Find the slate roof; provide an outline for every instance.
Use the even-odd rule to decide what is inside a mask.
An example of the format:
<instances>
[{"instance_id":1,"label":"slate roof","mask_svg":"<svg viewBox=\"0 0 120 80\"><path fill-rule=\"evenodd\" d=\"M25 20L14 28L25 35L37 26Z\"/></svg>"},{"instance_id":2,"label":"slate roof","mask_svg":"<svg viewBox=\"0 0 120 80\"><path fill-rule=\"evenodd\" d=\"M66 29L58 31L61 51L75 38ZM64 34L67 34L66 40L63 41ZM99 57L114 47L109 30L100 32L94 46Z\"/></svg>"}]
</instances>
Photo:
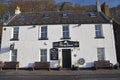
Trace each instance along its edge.
<instances>
[{"instance_id":1,"label":"slate roof","mask_svg":"<svg viewBox=\"0 0 120 80\"><path fill-rule=\"evenodd\" d=\"M21 13L15 16L7 25L8 26L15 26L30 25L40 25L55 24L96 24L105 23L109 23L109 19L108 21L101 13L96 12L92 12L94 15L91 16L90 12L59 12L55 11L57 12L48 12L32 13Z\"/></svg>"}]
</instances>

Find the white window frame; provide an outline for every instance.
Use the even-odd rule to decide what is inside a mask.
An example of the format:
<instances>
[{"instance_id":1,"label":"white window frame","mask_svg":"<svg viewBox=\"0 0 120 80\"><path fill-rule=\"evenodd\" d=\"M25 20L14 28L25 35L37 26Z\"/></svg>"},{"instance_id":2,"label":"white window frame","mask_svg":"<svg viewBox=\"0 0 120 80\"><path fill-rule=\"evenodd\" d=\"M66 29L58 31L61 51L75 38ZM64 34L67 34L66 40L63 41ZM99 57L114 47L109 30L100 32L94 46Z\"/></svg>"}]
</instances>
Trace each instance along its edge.
<instances>
[{"instance_id":1,"label":"white window frame","mask_svg":"<svg viewBox=\"0 0 120 80\"><path fill-rule=\"evenodd\" d=\"M103 34L103 28L101 24L97 24L99 25L95 25L95 34L96 38L100 38L104 37Z\"/></svg>"},{"instance_id":2,"label":"white window frame","mask_svg":"<svg viewBox=\"0 0 120 80\"><path fill-rule=\"evenodd\" d=\"M48 52L47 51L49 50L45 49L40 49L40 57L39 55L40 58L39 59L41 62L46 62L47 62L47 57L48 58L47 54ZM46 50L46 54L43 55L42 52L42 50ZM42 57L45 57L46 58L45 61L44 60L43 58L43 61L42 60Z\"/></svg>"},{"instance_id":3,"label":"white window frame","mask_svg":"<svg viewBox=\"0 0 120 80\"><path fill-rule=\"evenodd\" d=\"M70 38L70 31L69 27L70 29L69 25L63 25L62 28L62 34L63 38ZM67 36L63 34L65 34L69 35ZM64 29L67 28L69 29Z\"/></svg>"},{"instance_id":4,"label":"white window frame","mask_svg":"<svg viewBox=\"0 0 120 80\"><path fill-rule=\"evenodd\" d=\"M12 35L12 39L16 39L15 40L18 39L19 39L19 31L19 27L13 27ZM17 28L18 29L17 33L15 33L15 28ZM14 34L15 35L17 35L17 38L15 38Z\"/></svg>"},{"instance_id":5,"label":"white window frame","mask_svg":"<svg viewBox=\"0 0 120 80\"><path fill-rule=\"evenodd\" d=\"M15 49L14 50L11 50L11 61L12 61L16 62L17 60L18 51L19 50ZM15 51L16 50L16 55L13 54L13 51ZM16 59L13 59L14 56Z\"/></svg>"},{"instance_id":6,"label":"white window frame","mask_svg":"<svg viewBox=\"0 0 120 80\"><path fill-rule=\"evenodd\" d=\"M105 60L105 48L101 47L102 48L97 48L97 56L98 60Z\"/></svg>"},{"instance_id":7,"label":"white window frame","mask_svg":"<svg viewBox=\"0 0 120 80\"><path fill-rule=\"evenodd\" d=\"M40 26L39 29L39 39L48 39L48 26L44 25L44 26ZM46 27L46 31L42 31L42 28L45 27ZM47 35L44 37L42 37L42 33L43 34Z\"/></svg>"}]
</instances>

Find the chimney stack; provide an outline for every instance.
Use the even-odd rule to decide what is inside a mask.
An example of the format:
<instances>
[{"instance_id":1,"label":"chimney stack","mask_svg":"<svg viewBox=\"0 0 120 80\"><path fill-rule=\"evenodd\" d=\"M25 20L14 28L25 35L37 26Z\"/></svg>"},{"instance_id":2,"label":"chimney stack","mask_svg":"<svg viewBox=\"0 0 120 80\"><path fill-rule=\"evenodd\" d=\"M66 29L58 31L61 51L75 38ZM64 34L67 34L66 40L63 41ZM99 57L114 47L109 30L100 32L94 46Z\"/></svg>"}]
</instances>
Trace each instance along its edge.
<instances>
[{"instance_id":1,"label":"chimney stack","mask_svg":"<svg viewBox=\"0 0 120 80\"><path fill-rule=\"evenodd\" d=\"M97 12L101 12L101 8L99 0L96 0Z\"/></svg>"},{"instance_id":2,"label":"chimney stack","mask_svg":"<svg viewBox=\"0 0 120 80\"><path fill-rule=\"evenodd\" d=\"M102 11L108 18L110 16L110 12L109 7L105 1L101 6Z\"/></svg>"},{"instance_id":3,"label":"chimney stack","mask_svg":"<svg viewBox=\"0 0 120 80\"><path fill-rule=\"evenodd\" d=\"M20 8L18 5L15 10L15 13L16 15L21 13Z\"/></svg>"}]
</instances>

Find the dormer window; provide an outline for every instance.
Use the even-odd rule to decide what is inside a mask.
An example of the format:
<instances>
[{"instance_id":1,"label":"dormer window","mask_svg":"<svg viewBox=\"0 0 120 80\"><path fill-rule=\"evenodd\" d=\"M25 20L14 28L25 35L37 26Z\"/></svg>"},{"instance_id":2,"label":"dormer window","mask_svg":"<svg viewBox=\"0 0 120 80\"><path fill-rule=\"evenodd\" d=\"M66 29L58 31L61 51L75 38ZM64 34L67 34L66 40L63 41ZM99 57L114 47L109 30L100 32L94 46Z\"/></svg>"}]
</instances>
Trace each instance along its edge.
<instances>
[{"instance_id":1,"label":"dormer window","mask_svg":"<svg viewBox=\"0 0 120 80\"><path fill-rule=\"evenodd\" d=\"M67 13L63 13L62 16L63 17L68 17L68 14Z\"/></svg>"},{"instance_id":2,"label":"dormer window","mask_svg":"<svg viewBox=\"0 0 120 80\"><path fill-rule=\"evenodd\" d=\"M44 18L49 18L49 14L47 13L45 13L44 16Z\"/></svg>"},{"instance_id":3,"label":"dormer window","mask_svg":"<svg viewBox=\"0 0 120 80\"><path fill-rule=\"evenodd\" d=\"M92 17L96 17L96 16L93 12L89 12L89 16Z\"/></svg>"}]
</instances>

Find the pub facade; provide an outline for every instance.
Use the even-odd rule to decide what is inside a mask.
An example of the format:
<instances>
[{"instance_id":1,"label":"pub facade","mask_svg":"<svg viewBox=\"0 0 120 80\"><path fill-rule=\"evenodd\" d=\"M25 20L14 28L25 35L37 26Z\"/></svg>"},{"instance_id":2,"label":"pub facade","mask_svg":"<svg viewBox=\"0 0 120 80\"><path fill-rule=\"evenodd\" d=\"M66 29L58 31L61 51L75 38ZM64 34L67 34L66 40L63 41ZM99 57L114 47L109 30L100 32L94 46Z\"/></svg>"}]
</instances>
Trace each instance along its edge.
<instances>
[{"instance_id":1,"label":"pub facade","mask_svg":"<svg viewBox=\"0 0 120 80\"><path fill-rule=\"evenodd\" d=\"M114 39L113 26L110 20L109 20L103 16L103 14L99 12L65 12L63 11L59 12L55 11L51 12L29 13L22 13L19 8L17 8L15 14L8 22L4 24L2 32L2 41L0 57L0 61L18 61L20 66L20 68L28 68L33 66L34 62L50 62L50 67L52 68L56 68L59 66L63 68L67 68L72 69L73 65L78 67L81 68L89 68L94 67L94 61L101 60L108 60L112 63L115 64L117 63L116 56L115 43Z\"/></svg>"}]
</instances>

